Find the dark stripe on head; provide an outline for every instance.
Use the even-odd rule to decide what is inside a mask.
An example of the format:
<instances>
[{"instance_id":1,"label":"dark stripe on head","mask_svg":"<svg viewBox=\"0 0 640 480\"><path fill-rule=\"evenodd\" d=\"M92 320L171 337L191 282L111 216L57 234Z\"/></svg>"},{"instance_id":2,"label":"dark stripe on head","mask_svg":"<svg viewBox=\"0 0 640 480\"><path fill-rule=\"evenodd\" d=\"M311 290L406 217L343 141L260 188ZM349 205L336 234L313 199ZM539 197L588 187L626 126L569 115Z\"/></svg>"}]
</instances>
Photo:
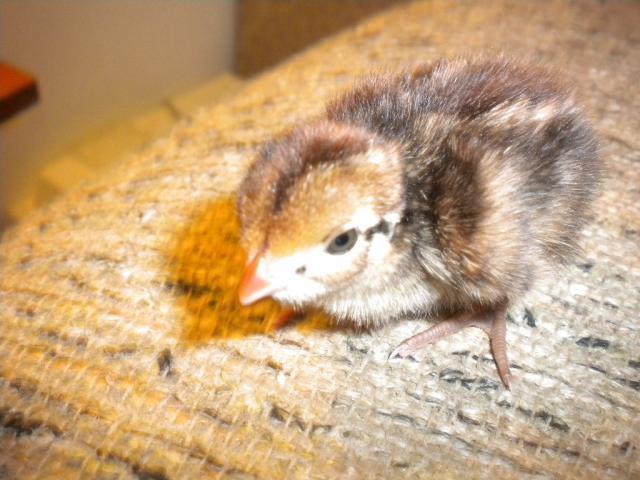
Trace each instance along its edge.
<instances>
[{"instance_id":1,"label":"dark stripe on head","mask_svg":"<svg viewBox=\"0 0 640 480\"><path fill-rule=\"evenodd\" d=\"M328 123L322 123L297 129L276 143L264 150L270 153L270 161L276 162L280 171L280 176L274 187L274 196L273 213L276 214L282 210L297 182L313 169L323 164L339 162L351 156L365 153L369 145L369 137L365 131L350 126Z\"/></svg>"},{"instance_id":2,"label":"dark stripe on head","mask_svg":"<svg viewBox=\"0 0 640 480\"><path fill-rule=\"evenodd\" d=\"M376 233L382 233L387 236L390 232L390 226L389 222L383 219L379 221L376 225L370 228L365 231L365 237L367 241L371 240Z\"/></svg>"}]
</instances>

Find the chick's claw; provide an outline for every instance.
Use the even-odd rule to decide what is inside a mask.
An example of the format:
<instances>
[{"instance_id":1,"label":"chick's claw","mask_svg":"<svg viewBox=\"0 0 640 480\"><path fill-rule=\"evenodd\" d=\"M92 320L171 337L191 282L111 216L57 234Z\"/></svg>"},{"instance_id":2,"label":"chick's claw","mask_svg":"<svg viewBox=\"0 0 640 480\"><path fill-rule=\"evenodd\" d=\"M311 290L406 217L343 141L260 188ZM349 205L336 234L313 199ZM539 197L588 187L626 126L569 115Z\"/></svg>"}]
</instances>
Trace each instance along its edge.
<instances>
[{"instance_id":1,"label":"chick's claw","mask_svg":"<svg viewBox=\"0 0 640 480\"><path fill-rule=\"evenodd\" d=\"M481 60L470 58L441 62L363 79L327 105L324 114L281 133L264 144L239 187L237 198L241 243L251 256L239 288L239 300L244 306L271 295L312 312L317 310L360 327L379 325L418 312L437 312L456 306L462 314L450 318L400 345L392 355L406 358L425 346L468 326L480 327L490 338L492 354L503 383L509 388L511 380L505 342L505 309L508 301L517 301L534 283L538 272L553 271L576 256L578 233L590 217L589 206L597 196L603 167L593 126L573 99L572 89L540 67L502 58ZM290 318L285 315L270 325L283 327Z\"/></svg>"},{"instance_id":2,"label":"chick's claw","mask_svg":"<svg viewBox=\"0 0 640 480\"><path fill-rule=\"evenodd\" d=\"M507 389L511 388L511 376L506 351L506 304L501 304L495 309L478 313L464 314L442 321L428 329L409 338L403 342L390 354L389 358L405 358L411 356L416 352L426 346L468 327L474 327L482 329L489 337L492 352L500 378Z\"/></svg>"}]
</instances>

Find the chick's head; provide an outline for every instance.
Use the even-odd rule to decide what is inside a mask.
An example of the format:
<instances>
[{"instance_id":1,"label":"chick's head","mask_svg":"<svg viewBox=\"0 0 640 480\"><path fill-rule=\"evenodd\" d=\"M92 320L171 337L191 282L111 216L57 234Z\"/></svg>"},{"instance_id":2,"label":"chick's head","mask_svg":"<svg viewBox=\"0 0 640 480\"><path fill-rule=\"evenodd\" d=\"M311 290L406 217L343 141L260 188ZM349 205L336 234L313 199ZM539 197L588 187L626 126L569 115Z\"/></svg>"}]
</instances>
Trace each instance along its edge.
<instances>
[{"instance_id":1,"label":"chick's head","mask_svg":"<svg viewBox=\"0 0 640 480\"><path fill-rule=\"evenodd\" d=\"M268 296L295 306L311 304L318 298L365 280L391 253L391 239L404 207L404 179L399 146L375 135L363 128L327 122L320 122L298 128L266 146L250 169L240 188L238 202L242 243L248 255L248 262L240 290L241 303L248 304Z\"/></svg>"}]
</instances>

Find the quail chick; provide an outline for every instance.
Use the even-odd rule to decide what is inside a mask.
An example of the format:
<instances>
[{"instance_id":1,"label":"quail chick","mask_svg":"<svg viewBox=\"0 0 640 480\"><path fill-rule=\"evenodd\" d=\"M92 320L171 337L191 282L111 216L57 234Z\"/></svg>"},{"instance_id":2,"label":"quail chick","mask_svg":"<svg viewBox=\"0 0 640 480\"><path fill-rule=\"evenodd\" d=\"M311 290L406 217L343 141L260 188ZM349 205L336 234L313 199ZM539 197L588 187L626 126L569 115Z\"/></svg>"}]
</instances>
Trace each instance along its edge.
<instances>
[{"instance_id":1,"label":"quail chick","mask_svg":"<svg viewBox=\"0 0 640 480\"><path fill-rule=\"evenodd\" d=\"M335 318L371 328L404 318L441 317L441 323L404 341L391 355L404 357L441 338L471 325L487 332L500 378L508 389L511 383L505 343L506 315L509 304L523 294L543 271L555 271L576 252L576 239L597 188L600 169L595 135L571 94L555 77L539 67L506 60L456 60L421 66L393 75L379 75L366 78L328 106L325 115L266 144L249 170L239 190L238 205L242 242L249 259L239 293L243 305L269 296L297 310L320 308Z\"/></svg>"}]
</instances>

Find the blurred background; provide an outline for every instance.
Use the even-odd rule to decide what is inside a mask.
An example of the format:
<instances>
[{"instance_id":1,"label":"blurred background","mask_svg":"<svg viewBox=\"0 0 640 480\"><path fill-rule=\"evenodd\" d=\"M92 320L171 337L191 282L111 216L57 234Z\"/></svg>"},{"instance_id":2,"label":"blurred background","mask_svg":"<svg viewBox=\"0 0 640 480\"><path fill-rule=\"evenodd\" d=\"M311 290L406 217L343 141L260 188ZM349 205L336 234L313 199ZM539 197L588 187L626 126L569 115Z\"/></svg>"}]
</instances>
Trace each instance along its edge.
<instances>
[{"instance_id":1,"label":"blurred background","mask_svg":"<svg viewBox=\"0 0 640 480\"><path fill-rule=\"evenodd\" d=\"M320 39L399 2L390 0L111 0L2 0L0 4L0 230L79 182L85 180L119 159L169 131L174 123L198 109L234 95L252 77Z\"/></svg>"}]
</instances>

